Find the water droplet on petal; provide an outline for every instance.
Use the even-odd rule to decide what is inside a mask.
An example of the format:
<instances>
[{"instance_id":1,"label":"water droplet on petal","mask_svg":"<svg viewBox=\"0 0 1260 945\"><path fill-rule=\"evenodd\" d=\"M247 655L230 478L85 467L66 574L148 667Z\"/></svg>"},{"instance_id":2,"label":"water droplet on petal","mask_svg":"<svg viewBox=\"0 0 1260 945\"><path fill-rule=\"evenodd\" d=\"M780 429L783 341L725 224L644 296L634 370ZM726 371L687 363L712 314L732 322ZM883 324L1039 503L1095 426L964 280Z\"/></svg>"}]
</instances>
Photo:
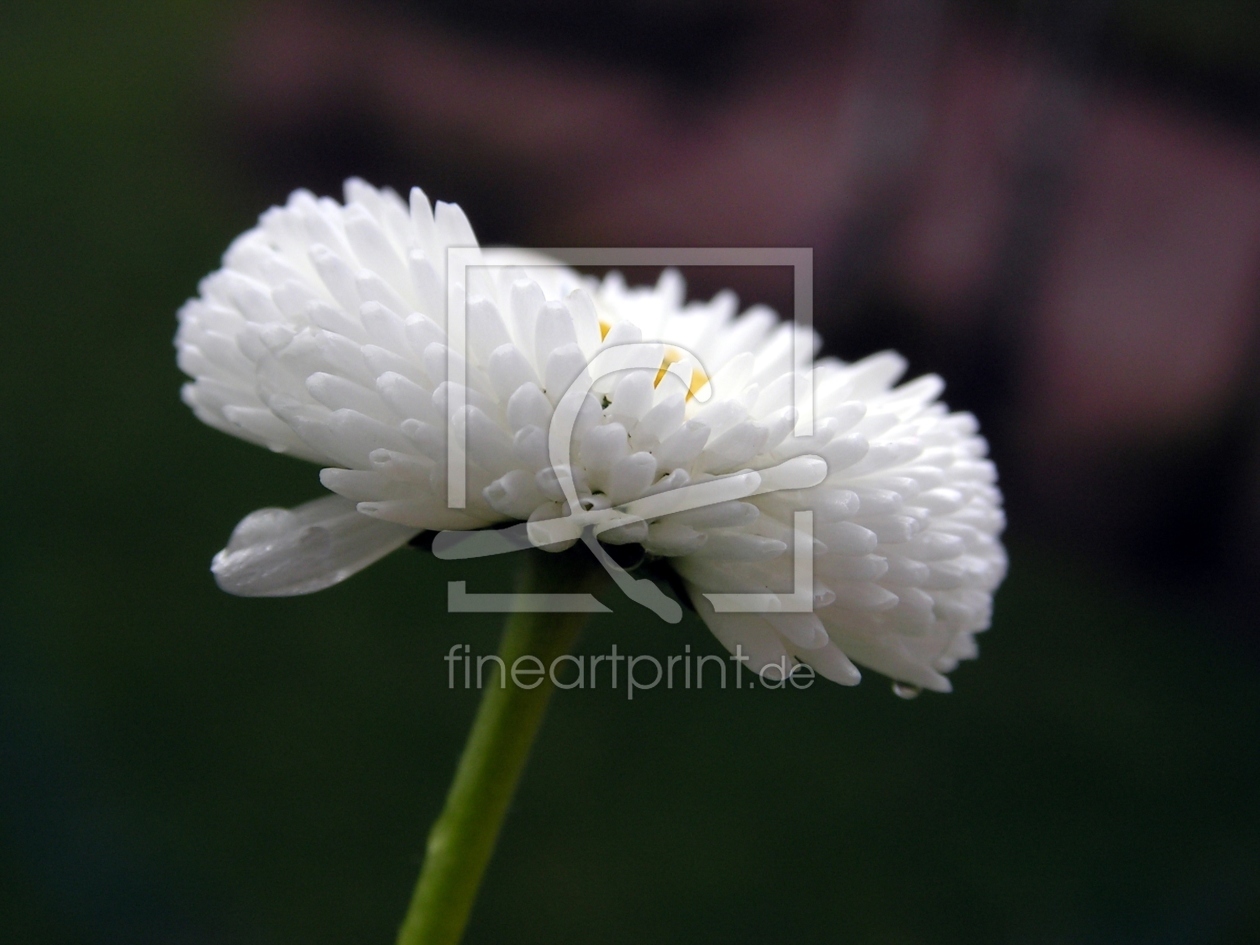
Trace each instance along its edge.
<instances>
[{"instance_id":1,"label":"water droplet on petal","mask_svg":"<svg viewBox=\"0 0 1260 945\"><path fill-rule=\"evenodd\" d=\"M894 682L892 685L892 692L898 697L907 700L915 699L921 692L921 688L913 685L901 682Z\"/></svg>"}]
</instances>

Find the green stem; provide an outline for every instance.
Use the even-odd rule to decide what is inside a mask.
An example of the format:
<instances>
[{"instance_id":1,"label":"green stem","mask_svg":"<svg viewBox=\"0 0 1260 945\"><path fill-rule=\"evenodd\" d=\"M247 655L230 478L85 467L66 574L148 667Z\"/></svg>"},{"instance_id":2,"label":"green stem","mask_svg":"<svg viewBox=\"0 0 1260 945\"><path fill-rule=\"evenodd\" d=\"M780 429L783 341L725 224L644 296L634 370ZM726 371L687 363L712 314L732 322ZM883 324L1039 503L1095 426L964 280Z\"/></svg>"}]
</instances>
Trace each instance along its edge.
<instances>
[{"instance_id":1,"label":"green stem","mask_svg":"<svg viewBox=\"0 0 1260 945\"><path fill-rule=\"evenodd\" d=\"M517 658L532 654L549 670L552 660L570 650L589 614L578 613L514 613L508 617L498 654L507 668L506 681L492 662L482 698L443 810L428 836L425 861L397 939L397 945L454 945L460 940L503 821L554 688L549 671L540 678L527 672L538 665L529 660L522 664L521 681L535 688L520 688L511 671ZM537 592L558 589L558 562L548 561L553 556L540 552L527 553L524 591ZM573 588L571 572L566 590Z\"/></svg>"}]
</instances>

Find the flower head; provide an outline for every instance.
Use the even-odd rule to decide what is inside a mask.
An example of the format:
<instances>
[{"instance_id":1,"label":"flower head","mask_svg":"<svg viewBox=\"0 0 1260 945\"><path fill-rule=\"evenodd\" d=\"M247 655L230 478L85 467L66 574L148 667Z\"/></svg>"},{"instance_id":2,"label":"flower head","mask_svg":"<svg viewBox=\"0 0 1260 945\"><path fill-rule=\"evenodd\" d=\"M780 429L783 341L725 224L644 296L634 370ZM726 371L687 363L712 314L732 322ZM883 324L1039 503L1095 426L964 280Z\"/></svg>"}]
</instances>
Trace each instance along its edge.
<instances>
[{"instance_id":1,"label":"flower head","mask_svg":"<svg viewBox=\"0 0 1260 945\"><path fill-rule=\"evenodd\" d=\"M894 387L906 364L889 352L851 364L815 358L817 338L759 306L739 314L735 297L725 292L706 303L685 303L681 278L668 271L654 288L628 288L616 274L597 281L541 257L525 268L495 250L479 251L463 285L447 285L446 250L478 245L461 209L412 191L409 202L351 179L342 204L300 190L230 245L223 264L180 311L176 341L185 401L205 423L242 438L319 464L328 495L292 510L264 509L245 517L211 567L221 588L255 597L302 594L332 586L426 530L479 529L517 520L537 546L562 549L589 525L605 544L634 544L673 567L705 622L724 645L750 655L750 668L805 663L837 683L856 683L858 662L910 686L948 691L947 672L976 653L973 635L989 626L993 593L1005 574L1001 497L973 417L947 413L934 375ZM792 585L797 550L813 547L808 609L742 613L714 605L721 595L779 592ZM466 484L462 506L448 501L448 443L462 444ZM448 349L448 293L466 313L466 350ZM804 426L794 400L811 368L815 416Z\"/></svg>"}]
</instances>

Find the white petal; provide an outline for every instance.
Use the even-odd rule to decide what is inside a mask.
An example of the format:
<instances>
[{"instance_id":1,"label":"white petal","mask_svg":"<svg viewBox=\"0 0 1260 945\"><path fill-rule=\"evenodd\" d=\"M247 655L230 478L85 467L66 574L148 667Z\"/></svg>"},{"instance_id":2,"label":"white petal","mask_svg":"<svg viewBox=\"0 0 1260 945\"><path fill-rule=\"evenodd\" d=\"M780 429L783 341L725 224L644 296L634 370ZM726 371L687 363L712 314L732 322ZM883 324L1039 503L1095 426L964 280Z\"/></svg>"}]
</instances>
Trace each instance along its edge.
<instances>
[{"instance_id":1,"label":"white petal","mask_svg":"<svg viewBox=\"0 0 1260 945\"><path fill-rule=\"evenodd\" d=\"M408 542L418 530L371 519L357 512L354 503L339 496L327 496L289 510L276 508L261 509L245 517L234 530L226 547L214 557L211 569L220 588L234 595L257 597L295 596L322 590L341 581Z\"/></svg>"},{"instance_id":2,"label":"white petal","mask_svg":"<svg viewBox=\"0 0 1260 945\"><path fill-rule=\"evenodd\" d=\"M636 452L614 463L608 476L606 493L613 504L620 504L639 497L650 487L657 474L657 463L655 457L646 452Z\"/></svg>"},{"instance_id":3,"label":"white petal","mask_svg":"<svg viewBox=\"0 0 1260 945\"><path fill-rule=\"evenodd\" d=\"M683 394L675 394L662 399L643 415L632 432L632 441L636 449L653 449L682 425L685 414L685 398Z\"/></svg>"},{"instance_id":4,"label":"white petal","mask_svg":"<svg viewBox=\"0 0 1260 945\"><path fill-rule=\"evenodd\" d=\"M556 405L586 370L587 359L577 344L571 343L554 349L546 360L544 371L545 390L550 401Z\"/></svg>"},{"instance_id":5,"label":"white petal","mask_svg":"<svg viewBox=\"0 0 1260 945\"><path fill-rule=\"evenodd\" d=\"M495 391L501 401L507 402L516 391L527 384L538 387L539 379L532 365L521 350L511 343L505 343L494 349L489 355L487 361L487 369Z\"/></svg>"},{"instance_id":6,"label":"white petal","mask_svg":"<svg viewBox=\"0 0 1260 945\"><path fill-rule=\"evenodd\" d=\"M566 306L561 302L552 301L544 304L538 314L535 330L535 364L545 366L553 351L566 346L577 344L576 331L570 314ZM584 354L581 359L585 362Z\"/></svg>"},{"instance_id":7,"label":"white petal","mask_svg":"<svg viewBox=\"0 0 1260 945\"><path fill-rule=\"evenodd\" d=\"M579 454L580 463L588 470L594 483L602 486L613 465L629 455L630 451L625 428L618 424L614 423L593 428L583 437Z\"/></svg>"},{"instance_id":8,"label":"white petal","mask_svg":"<svg viewBox=\"0 0 1260 945\"><path fill-rule=\"evenodd\" d=\"M625 376L618 380L611 400L610 417L629 428L653 408L654 389L652 372L639 370L628 372ZM681 408L678 417L681 419Z\"/></svg>"},{"instance_id":9,"label":"white petal","mask_svg":"<svg viewBox=\"0 0 1260 945\"><path fill-rule=\"evenodd\" d=\"M661 445L655 452L660 468L666 470L689 466L700 454L710 435L710 430L702 421L690 420L663 441Z\"/></svg>"},{"instance_id":10,"label":"white petal","mask_svg":"<svg viewBox=\"0 0 1260 945\"><path fill-rule=\"evenodd\" d=\"M533 426L546 430L550 425L553 409L551 402L536 384L526 382L512 394L507 403L506 414L509 424L515 432L529 426Z\"/></svg>"},{"instance_id":11,"label":"white petal","mask_svg":"<svg viewBox=\"0 0 1260 945\"><path fill-rule=\"evenodd\" d=\"M534 475L521 469L513 469L497 480L484 490L485 498L496 511L519 520L527 519L534 509L544 502L545 498L537 487Z\"/></svg>"},{"instance_id":12,"label":"white petal","mask_svg":"<svg viewBox=\"0 0 1260 945\"><path fill-rule=\"evenodd\" d=\"M511 340L505 323L493 301L481 297L469 301L467 307L467 323L466 328L469 350L478 363L484 367L490 367L490 354L501 346L510 344Z\"/></svg>"}]
</instances>

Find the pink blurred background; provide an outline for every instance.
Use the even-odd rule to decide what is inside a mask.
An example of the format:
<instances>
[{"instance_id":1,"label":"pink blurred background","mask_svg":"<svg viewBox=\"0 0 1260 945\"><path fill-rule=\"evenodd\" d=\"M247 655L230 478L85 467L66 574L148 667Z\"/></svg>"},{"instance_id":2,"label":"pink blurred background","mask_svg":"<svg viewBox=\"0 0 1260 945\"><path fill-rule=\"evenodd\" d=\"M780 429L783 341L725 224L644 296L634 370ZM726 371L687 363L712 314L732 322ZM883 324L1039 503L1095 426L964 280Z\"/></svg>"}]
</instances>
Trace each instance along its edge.
<instances>
[{"instance_id":1,"label":"pink blurred background","mask_svg":"<svg viewBox=\"0 0 1260 945\"><path fill-rule=\"evenodd\" d=\"M1010 9L924 0L713 4L628 0L597 8L560 0L511 5L269 0L241 21L217 79L242 162L270 200L301 184L331 191L350 173L404 190L412 184L465 205L483 241L536 245L653 246L810 246L815 250L816 320L830 352L850 360L887 346L907 353L914 371L942 373L951 406L976 411L993 443L1011 501L1012 534L1054 540L1128 565L1153 580L1246 593L1260 575L1257 347L1260 240L1260 148L1252 99L1198 93L1178 72L1129 61L1110 35L1107 3L1038 3ZM770 271L687 273L699 295L733 281L743 298L790 311L790 280Z\"/></svg>"}]
</instances>

